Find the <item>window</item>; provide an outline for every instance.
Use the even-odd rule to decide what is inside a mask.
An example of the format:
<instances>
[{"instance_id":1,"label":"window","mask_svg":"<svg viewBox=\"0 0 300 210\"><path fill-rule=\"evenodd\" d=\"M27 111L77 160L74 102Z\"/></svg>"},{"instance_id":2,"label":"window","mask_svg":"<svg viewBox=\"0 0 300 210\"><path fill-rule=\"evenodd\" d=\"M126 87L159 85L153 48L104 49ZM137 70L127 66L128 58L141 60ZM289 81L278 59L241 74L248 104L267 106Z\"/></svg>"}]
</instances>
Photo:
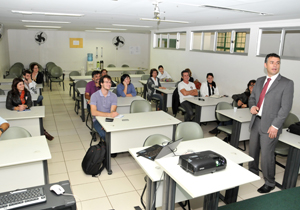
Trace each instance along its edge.
<instances>
[{"instance_id":1,"label":"window","mask_svg":"<svg viewBox=\"0 0 300 210\"><path fill-rule=\"evenodd\" d=\"M279 49L281 37L281 30L264 30L266 31L262 31L260 42L261 42L259 53L261 55L266 55L270 53L279 53Z\"/></svg>"},{"instance_id":2,"label":"window","mask_svg":"<svg viewBox=\"0 0 300 210\"><path fill-rule=\"evenodd\" d=\"M249 29L245 30L237 29L239 30L217 31L205 31L201 32L197 31L191 33L191 40L190 49L193 50L199 50L216 52L237 53L237 54L248 53L248 49L250 33Z\"/></svg>"},{"instance_id":3,"label":"window","mask_svg":"<svg viewBox=\"0 0 300 210\"><path fill-rule=\"evenodd\" d=\"M300 41L299 43L300 37L300 30L286 30L285 32L284 41L283 52L282 54L283 58L298 59L300 58Z\"/></svg>"},{"instance_id":4,"label":"window","mask_svg":"<svg viewBox=\"0 0 300 210\"><path fill-rule=\"evenodd\" d=\"M154 34L154 38L153 47L155 48L159 48L176 49L185 49L186 41L186 32L174 32L172 33L168 33Z\"/></svg>"},{"instance_id":5,"label":"window","mask_svg":"<svg viewBox=\"0 0 300 210\"><path fill-rule=\"evenodd\" d=\"M231 38L231 32L220 32L218 33L217 44L217 51L226 51L230 52Z\"/></svg>"}]
</instances>

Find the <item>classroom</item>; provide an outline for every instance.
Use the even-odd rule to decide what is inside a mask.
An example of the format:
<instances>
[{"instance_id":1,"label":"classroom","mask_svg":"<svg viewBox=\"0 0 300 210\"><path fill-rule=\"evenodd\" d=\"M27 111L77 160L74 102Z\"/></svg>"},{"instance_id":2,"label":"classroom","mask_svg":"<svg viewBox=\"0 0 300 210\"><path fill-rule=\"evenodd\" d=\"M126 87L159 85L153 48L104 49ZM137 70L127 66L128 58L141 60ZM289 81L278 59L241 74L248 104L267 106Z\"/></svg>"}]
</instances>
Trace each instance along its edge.
<instances>
[{"instance_id":1,"label":"classroom","mask_svg":"<svg viewBox=\"0 0 300 210\"><path fill-rule=\"evenodd\" d=\"M279 209L283 206L292 209L300 204L293 200L295 193L299 193L300 179L298 175L300 161L292 161L300 156L299 137L282 129L278 142L287 145L288 156L275 155L275 160L285 167L275 165L275 186L270 193L257 192L265 182L262 171L258 176L248 170L253 159L249 153L250 124L252 115L249 108L235 110L232 95L245 93L249 81L265 76L269 73L265 60L266 54L275 53L280 56L280 75L293 81L290 111L300 121L300 84L297 80L300 74L296 69L300 62L300 3L295 0L280 1L260 0L197 1L147 0L112 0L62 1L54 0L47 2L32 0L0 1L0 89L4 90L5 95L0 95L0 116L8 121L10 129L16 126L23 127L32 134L25 142L16 139L0 142L0 178L3 188L0 193L14 190L43 185L47 195L47 203L64 202L65 196L56 196L49 188L55 183L60 183L76 202L69 209L91 210L98 209L128 210L133 209L224 209L268 209L269 203L273 205L272 209ZM81 163L92 142L94 146L102 140L96 130L90 129L95 106L88 105L84 86L77 89L76 84L79 80L89 82L94 78L91 72L106 69L113 83L121 86L122 75L128 73L136 92L134 97L118 97L117 111L120 115L111 122L106 122L106 117L100 115L95 118L105 131L106 147L106 167L98 177L84 174ZM181 73L188 68L192 73L191 77L203 84L207 84L208 73L212 73L218 89L218 98L203 96L199 87L197 94L186 100L193 108L195 130L190 126L192 134L199 126L203 135L194 142L183 139L172 153L162 158L151 161L135 154L143 149L145 140L152 135L163 135L176 143L180 136L177 132L187 118L184 105L174 114L174 90L179 88L178 83L183 77ZM17 63L23 63L23 71L31 68L30 64L37 63L43 70L43 84L37 84L38 92L32 96L31 111L20 113L5 109L6 98L14 78L10 76L10 68ZM192 176L178 166L178 156L211 149L227 159L227 170L201 176ZM163 89L153 89L162 97L149 100L148 94L152 94L148 84L151 76L143 80L142 75L152 75L153 69L160 75L159 65L171 76L171 82L160 80ZM63 82L51 82L51 73L47 76L50 62L61 69ZM219 116L231 120L230 132L209 133L221 122ZM132 101L148 102L151 112L131 113ZM18 147L15 152L26 156L24 161L7 152L10 147ZM24 171L24 178L18 181L18 175L12 175L24 165L29 168ZM230 110L216 110L218 102L230 104ZM223 185L217 187L210 183L219 178L226 180ZM32 163L31 157L21 147L26 147L39 160ZM39 203L23 209L41 209ZM50 141L44 137L45 131L55 138ZM73 77L69 74L75 71L84 77ZM118 88L108 87L109 91L117 94ZM39 96L44 97L39 107L36 102ZM250 206L259 201L262 206ZM7 162L5 154L13 158ZM171 167L172 163L178 167L178 171ZM194 183L204 188L195 189ZM285 206L293 201L295 206ZM179 105L181 96L177 94ZM259 158L259 168L263 167Z\"/></svg>"}]
</instances>

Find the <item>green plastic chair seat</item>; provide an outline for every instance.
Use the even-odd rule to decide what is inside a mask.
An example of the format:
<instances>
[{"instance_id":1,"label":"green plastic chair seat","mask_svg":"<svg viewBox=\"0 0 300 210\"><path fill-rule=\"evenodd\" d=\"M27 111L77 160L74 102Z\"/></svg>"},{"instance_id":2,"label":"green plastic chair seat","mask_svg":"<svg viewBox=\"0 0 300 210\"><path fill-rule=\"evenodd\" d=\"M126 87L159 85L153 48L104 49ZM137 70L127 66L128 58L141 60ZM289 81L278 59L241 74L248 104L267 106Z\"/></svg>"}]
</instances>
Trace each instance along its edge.
<instances>
[{"instance_id":1,"label":"green plastic chair seat","mask_svg":"<svg viewBox=\"0 0 300 210\"><path fill-rule=\"evenodd\" d=\"M130 113L134 113L149 112L152 110L151 105L148 101L144 100L136 100L132 102L130 108Z\"/></svg>"},{"instance_id":2,"label":"green plastic chair seat","mask_svg":"<svg viewBox=\"0 0 300 210\"><path fill-rule=\"evenodd\" d=\"M144 146L152 146L156 144L162 145L163 143L164 145L171 141L171 139L166 136L165 136L161 134L156 134L148 136L143 145Z\"/></svg>"},{"instance_id":3,"label":"green plastic chair seat","mask_svg":"<svg viewBox=\"0 0 300 210\"><path fill-rule=\"evenodd\" d=\"M141 70L139 70L134 73L136 74L145 74L145 72Z\"/></svg>"},{"instance_id":4,"label":"green plastic chair seat","mask_svg":"<svg viewBox=\"0 0 300 210\"><path fill-rule=\"evenodd\" d=\"M289 151L289 145L286 144L282 142L278 141L278 142L275 149L275 153L278 154L282 155L283 156L287 156Z\"/></svg>"},{"instance_id":5,"label":"green plastic chair seat","mask_svg":"<svg viewBox=\"0 0 300 210\"><path fill-rule=\"evenodd\" d=\"M31 134L25 129L21 127L14 126L9 128L1 135L0 140L7 140L21 138L31 137Z\"/></svg>"},{"instance_id":6,"label":"green plastic chair seat","mask_svg":"<svg viewBox=\"0 0 300 210\"><path fill-rule=\"evenodd\" d=\"M141 80L149 80L147 79L151 76L149 75L144 75L146 74L142 75Z\"/></svg>"},{"instance_id":7,"label":"green plastic chair seat","mask_svg":"<svg viewBox=\"0 0 300 210\"><path fill-rule=\"evenodd\" d=\"M219 130L231 135L232 133L232 125L228 125L226 126L218 126L218 130Z\"/></svg>"},{"instance_id":8,"label":"green plastic chair seat","mask_svg":"<svg viewBox=\"0 0 300 210\"><path fill-rule=\"evenodd\" d=\"M175 140L180 140L178 139L183 138L183 141L191 140L200 139L204 137L203 131L201 127L198 123L194 122L181 122L177 127L175 133Z\"/></svg>"},{"instance_id":9,"label":"green plastic chair seat","mask_svg":"<svg viewBox=\"0 0 300 210\"><path fill-rule=\"evenodd\" d=\"M49 79L53 82L63 82L64 80L60 78L51 78Z\"/></svg>"}]
</instances>

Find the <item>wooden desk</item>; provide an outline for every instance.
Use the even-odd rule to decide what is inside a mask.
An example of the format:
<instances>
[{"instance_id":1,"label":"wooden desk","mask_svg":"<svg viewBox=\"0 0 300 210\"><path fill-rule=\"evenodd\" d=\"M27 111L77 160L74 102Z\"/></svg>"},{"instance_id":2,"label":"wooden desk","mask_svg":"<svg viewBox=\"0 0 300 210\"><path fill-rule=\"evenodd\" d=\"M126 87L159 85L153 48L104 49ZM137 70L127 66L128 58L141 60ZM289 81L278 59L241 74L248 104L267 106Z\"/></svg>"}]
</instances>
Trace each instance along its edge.
<instances>
[{"instance_id":1,"label":"wooden desk","mask_svg":"<svg viewBox=\"0 0 300 210\"><path fill-rule=\"evenodd\" d=\"M192 97L194 98L190 98L184 99L189 102L196 105L195 122L199 123L200 125L200 122L205 122L214 121L216 120L215 115L215 111L216 105L220 102L225 102L232 103L233 99L232 101L231 97L224 97L216 99L217 98L205 97L201 97L206 101L203 101L199 100L199 97Z\"/></svg>"},{"instance_id":2,"label":"wooden desk","mask_svg":"<svg viewBox=\"0 0 300 210\"><path fill-rule=\"evenodd\" d=\"M176 82L160 82L162 87L170 88L171 87L175 87ZM139 80L139 82L143 85L144 89L143 92L144 90L143 95L143 96L146 100L147 85L147 80Z\"/></svg>"},{"instance_id":3,"label":"wooden desk","mask_svg":"<svg viewBox=\"0 0 300 210\"><path fill-rule=\"evenodd\" d=\"M172 99L173 93L176 88L177 87L170 87L166 89L155 88L158 92L163 94L164 105L163 110L167 112L167 107L172 107Z\"/></svg>"},{"instance_id":4,"label":"wooden desk","mask_svg":"<svg viewBox=\"0 0 300 210\"><path fill-rule=\"evenodd\" d=\"M250 132L249 127L252 115L250 112L249 108L241 108L236 110L234 113L234 109L222 110L215 111L233 120L232 134L231 137L230 144L235 147L238 147L239 141L248 140L250 137Z\"/></svg>"},{"instance_id":5,"label":"wooden desk","mask_svg":"<svg viewBox=\"0 0 300 210\"><path fill-rule=\"evenodd\" d=\"M111 169L110 154L115 153L124 152L129 150L129 148L134 148L142 146L144 142L147 137L153 134L162 134L174 140L174 135L176 127L181 121L166 113L162 111L155 111L153 112L136 113L128 114L124 114L124 118L117 119L115 118L113 122L106 122L105 117L101 117L97 116L96 118L106 132L107 158L107 168L108 174L112 173ZM128 119L128 121L123 121L124 119Z\"/></svg>"},{"instance_id":6,"label":"wooden desk","mask_svg":"<svg viewBox=\"0 0 300 210\"><path fill-rule=\"evenodd\" d=\"M196 152L200 151L211 150L223 155L226 159L230 159L237 164L241 164L252 161L254 159L237 149L231 146L220 139L216 137L209 137L211 138L206 138L189 141L185 141L180 143L177 148L176 155L184 154L188 151L192 151ZM160 186L157 190L157 185L159 181L162 181L162 176L163 170L159 167L155 161L150 161L143 157L137 157L136 152L137 152L147 147L141 147L139 148L130 149L129 151L133 157L141 167L147 175L147 192L146 209L151 209L150 207L153 202L154 194L156 193L155 207L159 207L162 206L162 183L160 183ZM180 186L176 185L176 203L186 200L193 198L185 192ZM226 192L225 198L228 201L236 201L236 197L238 193L238 188L234 188L234 193L230 193L231 191ZM166 157L172 157L173 155L172 153ZM232 195L234 197L228 197Z\"/></svg>"},{"instance_id":7,"label":"wooden desk","mask_svg":"<svg viewBox=\"0 0 300 210\"><path fill-rule=\"evenodd\" d=\"M244 168L235 163L231 160L227 158L227 166L225 170L220 171L210 174L203 175L199 176L195 176L187 172L180 167L178 164L179 155L174 157L168 157L159 159L154 161L165 171L164 188L163 201L163 205L162 210L170 209L174 209L175 201L175 189L176 185L180 186L193 198L204 196L204 210L214 210L218 208L219 191L225 190L248 183L259 180L261 178ZM214 151L214 146L209 149ZM224 155L221 151L219 155Z\"/></svg>"},{"instance_id":8,"label":"wooden desk","mask_svg":"<svg viewBox=\"0 0 300 210\"><path fill-rule=\"evenodd\" d=\"M17 126L25 128L32 136L37 136L44 135L43 120L45 116L45 107L43 106L33 106L35 107L31 107L30 111L21 111L21 112L9 110L5 108L0 108L1 117L6 120L7 120L11 127L12 126Z\"/></svg>"},{"instance_id":9,"label":"wooden desk","mask_svg":"<svg viewBox=\"0 0 300 210\"><path fill-rule=\"evenodd\" d=\"M35 136L37 137L32 137L0 141L0 192L10 191L12 190L30 187L47 184L49 183L48 178L48 168L46 160L51 159L51 154L45 136Z\"/></svg>"}]
</instances>

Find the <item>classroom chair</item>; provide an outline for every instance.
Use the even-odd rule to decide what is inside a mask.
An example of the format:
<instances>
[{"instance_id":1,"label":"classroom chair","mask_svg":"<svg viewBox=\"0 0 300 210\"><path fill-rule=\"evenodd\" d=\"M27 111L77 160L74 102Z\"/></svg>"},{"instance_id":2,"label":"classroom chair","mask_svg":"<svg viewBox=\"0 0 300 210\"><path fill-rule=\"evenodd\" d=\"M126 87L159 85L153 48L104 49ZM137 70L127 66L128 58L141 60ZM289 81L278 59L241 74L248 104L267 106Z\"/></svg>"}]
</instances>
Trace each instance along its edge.
<instances>
[{"instance_id":1,"label":"classroom chair","mask_svg":"<svg viewBox=\"0 0 300 210\"><path fill-rule=\"evenodd\" d=\"M69 92L70 97L71 95L71 90L74 85L74 81L73 83L74 80L71 79L71 76L80 76L81 74L77 71L71 71L69 75L69 79L70 83L69 84L70 87Z\"/></svg>"},{"instance_id":2,"label":"classroom chair","mask_svg":"<svg viewBox=\"0 0 300 210\"><path fill-rule=\"evenodd\" d=\"M0 89L0 95L5 95L5 94L4 90Z\"/></svg>"},{"instance_id":3,"label":"classroom chair","mask_svg":"<svg viewBox=\"0 0 300 210\"><path fill-rule=\"evenodd\" d=\"M130 66L126 64L124 64L120 67L127 68Z\"/></svg>"},{"instance_id":4,"label":"classroom chair","mask_svg":"<svg viewBox=\"0 0 300 210\"><path fill-rule=\"evenodd\" d=\"M144 100L135 100L134 102L133 100L130 106L130 113L134 113L149 112L152 110L151 105L148 101Z\"/></svg>"},{"instance_id":5,"label":"classroom chair","mask_svg":"<svg viewBox=\"0 0 300 210\"><path fill-rule=\"evenodd\" d=\"M145 72L141 70L139 70L134 73L136 74L145 74Z\"/></svg>"},{"instance_id":6,"label":"classroom chair","mask_svg":"<svg viewBox=\"0 0 300 210\"><path fill-rule=\"evenodd\" d=\"M92 75L93 71L87 71L85 74L85 76L87 76Z\"/></svg>"},{"instance_id":7,"label":"classroom chair","mask_svg":"<svg viewBox=\"0 0 300 210\"><path fill-rule=\"evenodd\" d=\"M7 140L21 138L31 137L31 134L25 129L21 127L13 126L15 127L10 127L1 135L0 140Z\"/></svg>"},{"instance_id":8,"label":"classroom chair","mask_svg":"<svg viewBox=\"0 0 300 210\"><path fill-rule=\"evenodd\" d=\"M201 127L198 123L194 122L181 122L177 127L175 133L175 140L177 140L181 138L183 138L183 141L193 140L198 139L200 139L204 137L203 131Z\"/></svg>"},{"instance_id":9,"label":"classroom chair","mask_svg":"<svg viewBox=\"0 0 300 210\"><path fill-rule=\"evenodd\" d=\"M58 82L60 84L62 81L63 85L63 90L65 90L64 85L64 75L62 69L58 66L56 66L51 69L50 85L50 89L52 92L52 82Z\"/></svg>"},{"instance_id":10,"label":"classroom chair","mask_svg":"<svg viewBox=\"0 0 300 210\"><path fill-rule=\"evenodd\" d=\"M81 96L80 96L78 91L77 88L83 88L83 87L85 88L87 84L88 83L84 80L80 80L76 82L75 85L75 95L76 93L75 100L75 105L74 110L77 115L78 115L78 111L80 108L81 100Z\"/></svg>"},{"instance_id":11,"label":"classroom chair","mask_svg":"<svg viewBox=\"0 0 300 210\"><path fill-rule=\"evenodd\" d=\"M113 64L110 64L106 67L117 67Z\"/></svg>"}]
</instances>

